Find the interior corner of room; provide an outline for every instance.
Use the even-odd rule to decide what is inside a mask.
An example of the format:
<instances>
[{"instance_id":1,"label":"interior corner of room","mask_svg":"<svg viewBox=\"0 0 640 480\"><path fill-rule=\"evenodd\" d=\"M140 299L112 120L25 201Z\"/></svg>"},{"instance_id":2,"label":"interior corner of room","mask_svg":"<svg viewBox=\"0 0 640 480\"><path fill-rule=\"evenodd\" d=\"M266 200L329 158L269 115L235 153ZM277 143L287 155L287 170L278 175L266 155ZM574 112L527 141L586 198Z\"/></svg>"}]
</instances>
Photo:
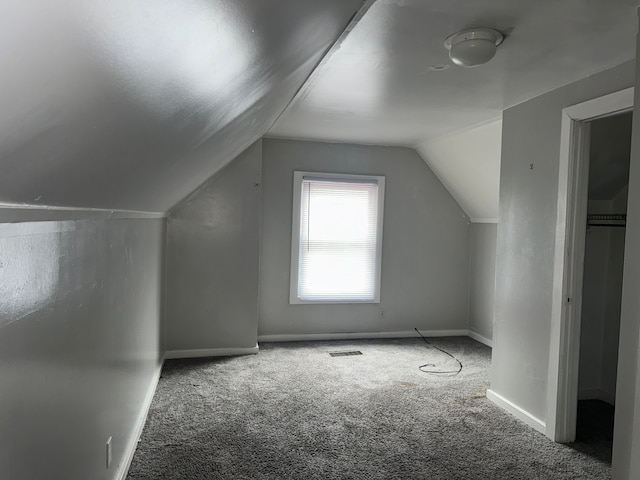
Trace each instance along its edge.
<instances>
[{"instance_id":1,"label":"interior corner of room","mask_svg":"<svg viewBox=\"0 0 640 480\"><path fill-rule=\"evenodd\" d=\"M261 345L307 342L468 337L491 348L490 377L479 396L501 415L514 417L548 442L574 442L586 416L612 415L610 475L616 480L640 479L640 464L634 456L640 441L639 303L640 219L639 123L631 121L636 100L636 1L620 0L613 5L533 5L532 0L452 2L437 8L420 1L301 0L294 5L278 0L267 9L257 0L134 5L120 0L99 6L88 1L58 9L30 0L0 7L0 44L13 45L10 55L0 55L4 78L0 92L0 324L0 477L12 479L48 478L125 480L165 365L173 359L260 355ZM304 204L294 193L296 172L331 180L383 179L375 234L372 296L356 300L296 298L298 258L292 254ZM497 33L488 64L464 68L451 54L451 34L480 38L475 24L480 17ZM555 43L546 32L550 24L564 35Z\"/></svg>"}]
</instances>

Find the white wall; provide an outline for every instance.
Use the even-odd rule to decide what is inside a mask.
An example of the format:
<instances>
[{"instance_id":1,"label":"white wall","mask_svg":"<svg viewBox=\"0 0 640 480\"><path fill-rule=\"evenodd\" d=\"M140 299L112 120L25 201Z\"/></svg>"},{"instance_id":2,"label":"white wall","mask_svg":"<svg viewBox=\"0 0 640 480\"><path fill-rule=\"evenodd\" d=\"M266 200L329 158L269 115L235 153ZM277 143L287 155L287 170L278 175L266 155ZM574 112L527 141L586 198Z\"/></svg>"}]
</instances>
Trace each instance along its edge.
<instances>
[{"instance_id":1,"label":"white wall","mask_svg":"<svg viewBox=\"0 0 640 480\"><path fill-rule=\"evenodd\" d=\"M150 386L154 387L161 361L160 302L165 221L161 219L94 219L0 224L0 446L0 471L3 479L113 479L125 460L125 447L130 441L135 448L135 428ZM110 469L106 468L105 444L109 436L113 437L113 460Z\"/></svg>"},{"instance_id":2,"label":"white wall","mask_svg":"<svg viewBox=\"0 0 640 480\"><path fill-rule=\"evenodd\" d=\"M501 119L490 123L450 135L421 143L416 148L426 162L474 222L488 221L493 222L497 221L498 216L502 123Z\"/></svg>"},{"instance_id":3,"label":"white wall","mask_svg":"<svg viewBox=\"0 0 640 480\"><path fill-rule=\"evenodd\" d=\"M468 261L469 229L467 219L460 207L413 149L265 139L263 143L263 181L259 335L310 334L412 331L414 327L426 330L468 329ZM385 208L382 259L381 304L288 305L289 292L293 175L294 170L380 175L386 176ZM384 317L379 316L379 307L384 308Z\"/></svg>"},{"instance_id":4,"label":"white wall","mask_svg":"<svg viewBox=\"0 0 640 480\"><path fill-rule=\"evenodd\" d=\"M543 95L506 110L503 115L502 151L500 182L500 219L497 236L496 297L491 390L545 423L547 415L547 389L554 261L558 192L558 174L561 122L561 110L566 107L632 86L634 77L634 62L628 62Z\"/></svg>"},{"instance_id":5,"label":"white wall","mask_svg":"<svg viewBox=\"0 0 640 480\"><path fill-rule=\"evenodd\" d=\"M491 343L493 338L493 330L495 287L496 244L497 232L497 223L472 223L470 227L470 262L469 317L469 329Z\"/></svg>"},{"instance_id":6,"label":"white wall","mask_svg":"<svg viewBox=\"0 0 640 480\"><path fill-rule=\"evenodd\" d=\"M257 326L261 168L262 162L262 141L258 141L213 177L201 188L172 210L168 219L166 320L165 337L167 351L201 350L256 347Z\"/></svg>"}]
</instances>

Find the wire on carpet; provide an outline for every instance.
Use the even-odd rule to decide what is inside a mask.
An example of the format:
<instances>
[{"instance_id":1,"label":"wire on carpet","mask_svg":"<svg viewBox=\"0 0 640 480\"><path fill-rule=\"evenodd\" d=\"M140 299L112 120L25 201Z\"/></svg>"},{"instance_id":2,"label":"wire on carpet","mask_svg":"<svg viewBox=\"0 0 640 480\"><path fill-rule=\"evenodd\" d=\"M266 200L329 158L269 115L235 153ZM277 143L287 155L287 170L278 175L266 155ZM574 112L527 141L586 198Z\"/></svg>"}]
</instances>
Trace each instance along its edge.
<instances>
[{"instance_id":1,"label":"wire on carpet","mask_svg":"<svg viewBox=\"0 0 640 480\"><path fill-rule=\"evenodd\" d=\"M441 371L443 370L433 370L437 365L432 363L422 365L418 367L420 371L429 374L433 375L448 376L455 376L459 374L463 369L463 365L461 361L452 354L442 348L435 345L428 341L426 337L424 337L418 329L414 328L415 330L425 342L430 346L436 349L454 359L458 363L459 367L455 370Z\"/></svg>"}]
</instances>

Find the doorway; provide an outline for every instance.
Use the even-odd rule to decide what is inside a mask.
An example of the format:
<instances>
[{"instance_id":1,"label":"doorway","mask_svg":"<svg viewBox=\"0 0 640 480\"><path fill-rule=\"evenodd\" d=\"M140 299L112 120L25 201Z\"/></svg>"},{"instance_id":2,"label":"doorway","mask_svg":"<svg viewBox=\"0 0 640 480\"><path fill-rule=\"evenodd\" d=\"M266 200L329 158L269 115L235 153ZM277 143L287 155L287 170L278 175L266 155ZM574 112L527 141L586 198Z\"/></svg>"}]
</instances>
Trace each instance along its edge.
<instances>
[{"instance_id":1,"label":"doorway","mask_svg":"<svg viewBox=\"0 0 640 480\"><path fill-rule=\"evenodd\" d=\"M631 111L634 104L634 89L630 88L563 109L562 117L561 140L560 151L557 220L553 283L553 295L547 399L547 410L545 432L548 437L557 442L570 443L575 441L576 433L579 383L580 337L586 233L587 226L590 134L591 122Z\"/></svg>"},{"instance_id":2,"label":"doorway","mask_svg":"<svg viewBox=\"0 0 640 480\"><path fill-rule=\"evenodd\" d=\"M589 126L587 209L580 323L580 333L576 436L576 446L604 461L611 462L620 322L627 203L631 149L632 111L590 121Z\"/></svg>"}]
</instances>

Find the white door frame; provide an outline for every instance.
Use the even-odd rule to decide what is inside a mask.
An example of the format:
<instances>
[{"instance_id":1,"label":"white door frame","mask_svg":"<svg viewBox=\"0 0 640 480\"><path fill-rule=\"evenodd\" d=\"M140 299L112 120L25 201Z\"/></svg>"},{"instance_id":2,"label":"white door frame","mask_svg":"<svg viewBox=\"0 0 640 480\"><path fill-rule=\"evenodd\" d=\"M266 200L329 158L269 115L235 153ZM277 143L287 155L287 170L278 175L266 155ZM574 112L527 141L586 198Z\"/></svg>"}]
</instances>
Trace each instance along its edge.
<instances>
[{"instance_id":1,"label":"white door frame","mask_svg":"<svg viewBox=\"0 0 640 480\"><path fill-rule=\"evenodd\" d=\"M575 441L577 406L581 312L586 222L588 181L589 121L633 109L634 87L620 91L563 109L561 135L555 253L554 262L553 292L547 401L546 435L554 441L566 443Z\"/></svg>"}]
</instances>

